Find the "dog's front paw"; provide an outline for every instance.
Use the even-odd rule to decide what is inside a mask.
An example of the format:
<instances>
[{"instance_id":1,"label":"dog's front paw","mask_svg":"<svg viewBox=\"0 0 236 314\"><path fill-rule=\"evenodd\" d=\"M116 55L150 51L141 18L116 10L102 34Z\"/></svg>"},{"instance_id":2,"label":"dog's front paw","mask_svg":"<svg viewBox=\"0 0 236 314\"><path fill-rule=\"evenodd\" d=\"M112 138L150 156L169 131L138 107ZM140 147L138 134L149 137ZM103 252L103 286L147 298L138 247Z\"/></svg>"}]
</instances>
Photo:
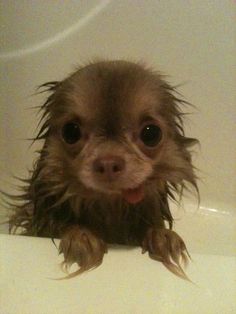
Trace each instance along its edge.
<instances>
[{"instance_id":1,"label":"dog's front paw","mask_svg":"<svg viewBox=\"0 0 236 314\"><path fill-rule=\"evenodd\" d=\"M107 250L105 242L101 239L95 236L92 232L85 228L78 226L71 226L63 236L60 243L59 249L59 253L62 253L64 256L64 260L62 266L65 271L68 271L68 269L72 264L77 263L80 268L75 272L70 274L65 278L70 278L82 273L82 272L98 267L102 262L104 254Z\"/></svg>"},{"instance_id":2,"label":"dog's front paw","mask_svg":"<svg viewBox=\"0 0 236 314\"><path fill-rule=\"evenodd\" d=\"M187 266L189 255L184 242L180 236L175 232L169 229L165 229L149 228L145 237L142 244L142 253L149 252L149 256L153 259L160 261L172 272L181 278L189 280L182 268L182 263L185 268Z\"/></svg>"}]
</instances>

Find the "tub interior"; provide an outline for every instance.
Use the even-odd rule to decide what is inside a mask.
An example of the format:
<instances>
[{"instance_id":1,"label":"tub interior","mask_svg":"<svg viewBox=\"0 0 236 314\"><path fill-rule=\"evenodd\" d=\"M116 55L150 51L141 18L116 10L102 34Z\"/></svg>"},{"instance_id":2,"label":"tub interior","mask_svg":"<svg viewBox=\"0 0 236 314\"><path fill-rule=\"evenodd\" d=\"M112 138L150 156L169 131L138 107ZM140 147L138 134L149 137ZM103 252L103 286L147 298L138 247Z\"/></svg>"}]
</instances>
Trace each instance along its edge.
<instances>
[{"instance_id":1,"label":"tub interior","mask_svg":"<svg viewBox=\"0 0 236 314\"><path fill-rule=\"evenodd\" d=\"M192 282L183 281L167 271L162 264L156 262L141 254L140 249L112 246L100 267L79 277L69 280L53 280L63 275L59 266L61 258L50 239L34 238L7 234L8 224L0 224L0 252L1 266L0 293L1 297L0 312L9 314L22 313L151 313L236 313L236 192L236 126L235 122L236 112L235 66L236 44L235 36L236 30L235 22L236 6L235 1L187 1L160 1L150 0L134 5L126 1L93 0L87 1L67 1L57 0L57 6L52 2L38 1L33 4L29 0L20 1L1 2L1 21L0 30L2 42L0 49L1 80L0 133L0 189L8 193L17 193L18 182L13 176L26 178L36 156L35 151L41 147L40 142L31 146L27 139L35 135L39 116L30 108L42 104L46 95L34 95L36 87L47 81L61 80L76 67L96 58L142 61L168 75L169 83L176 85L186 100L195 105L196 109L190 107L185 109L191 114L186 116L185 127L187 136L199 139L201 147L196 147L193 157L199 178L200 206L191 194L185 197L180 207L172 204L171 209L175 218L175 229L184 239L192 258L187 273ZM0 221L4 222L7 210L1 201Z\"/></svg>"}]
</instances>

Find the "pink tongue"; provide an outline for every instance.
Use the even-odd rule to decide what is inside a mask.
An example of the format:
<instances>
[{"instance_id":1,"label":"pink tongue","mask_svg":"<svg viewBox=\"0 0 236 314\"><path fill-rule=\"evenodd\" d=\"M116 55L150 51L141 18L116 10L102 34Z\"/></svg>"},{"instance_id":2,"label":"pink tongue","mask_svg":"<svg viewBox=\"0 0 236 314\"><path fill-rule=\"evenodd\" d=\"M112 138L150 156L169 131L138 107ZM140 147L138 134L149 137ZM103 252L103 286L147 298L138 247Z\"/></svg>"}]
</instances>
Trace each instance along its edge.
<instances>
[{"instance_id":1,"label":"pink tongue","mask_svg":"<svg viewBox=\"0 0 236 314\"><path fill-rule=\"evenodd\" d=\"M135 204L141 201L144 197L144 190L143 186L139 186L138 188L132 189L128 189L123 191L123 196L127 202L131 204Z\"/></svg>"}]
</instances>

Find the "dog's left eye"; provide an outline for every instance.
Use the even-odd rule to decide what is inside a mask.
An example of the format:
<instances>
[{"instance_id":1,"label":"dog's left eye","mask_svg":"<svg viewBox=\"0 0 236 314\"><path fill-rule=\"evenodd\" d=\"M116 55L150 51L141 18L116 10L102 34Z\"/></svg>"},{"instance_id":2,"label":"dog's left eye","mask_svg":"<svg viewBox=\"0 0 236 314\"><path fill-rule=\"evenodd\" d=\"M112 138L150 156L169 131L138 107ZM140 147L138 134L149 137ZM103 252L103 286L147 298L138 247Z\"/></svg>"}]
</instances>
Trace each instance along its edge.
<instances>
[{"instance_id":1,"label":"dog's left eye","mask_svg":"<svg viewBox=\"0 0 236 314\"><path fill-rule=\"evenodd\" d=\"M62 136L65 142L69 144L74 144L80 140L81 136L81 132L79 124L75 122L69 122L64 125L62 129Z\"/></svg>"},{"instance_id":2,"label":"dog's left eye","mask_svg":"<svg viewBox=\"0 0 236 314\"><path fill-rule=\"evenodd\" d=\"M154 147L160 142L162 137L162 133L160 127L154 124L151 124L144 126L140 134L140 138L145 145L149 147Z\"/></svg>"}]
</instances>

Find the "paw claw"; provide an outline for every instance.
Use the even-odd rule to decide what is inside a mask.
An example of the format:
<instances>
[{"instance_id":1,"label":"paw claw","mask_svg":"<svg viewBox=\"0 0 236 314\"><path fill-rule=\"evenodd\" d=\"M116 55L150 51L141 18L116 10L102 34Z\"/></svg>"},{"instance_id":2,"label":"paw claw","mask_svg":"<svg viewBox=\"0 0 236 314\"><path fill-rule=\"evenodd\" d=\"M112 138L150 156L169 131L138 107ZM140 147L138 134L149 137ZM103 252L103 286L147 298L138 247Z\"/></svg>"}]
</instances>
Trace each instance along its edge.
<instances>
[{"instance_id":1,"label":"paw claw","mask_svg":"<svg viewBox=\"0 0 236 314\"><path fill-rule=\"evenodd\" d=\"M100 239L96 237L93 233L86 229L82 229L78 226L73 226L62 238L59 248L59 253L64 255L64 260L61 265L63 271L69 275L63 278L66 279L71 278L84 272L92 269L98 267L102 263L103 257L107 250L105 243ZM69 268L75 263L79 266L78 270L72 273L69 273Z\"/></svg>"},{"instance_id":2,"label":"paw claw","mask_svg":"<svg viewBox=\"0 0 236 314\"><path fill-rule=\"evenodd\" d=\"M142 252L140 253L145 254L147 251L147 249L143 247L142 248Z\"/></svg>"},{"instance_id":3,"label":"paw claw","mask_svg":"<svg viewBox=\"0 0 236 314\"><path fill-rule=\"evenodd\" d=\"M184 242L178 234L171 230L165 229L156 229L153 228L149 229L145 238L143 244L142 248L144 252L148 251L151 258L160 261L164 264L166 268L176 275L182 278L182 279L189 280L184 271L181 265L185 267L187 266L189 255Z\"/></svg>"}]
</instances>

